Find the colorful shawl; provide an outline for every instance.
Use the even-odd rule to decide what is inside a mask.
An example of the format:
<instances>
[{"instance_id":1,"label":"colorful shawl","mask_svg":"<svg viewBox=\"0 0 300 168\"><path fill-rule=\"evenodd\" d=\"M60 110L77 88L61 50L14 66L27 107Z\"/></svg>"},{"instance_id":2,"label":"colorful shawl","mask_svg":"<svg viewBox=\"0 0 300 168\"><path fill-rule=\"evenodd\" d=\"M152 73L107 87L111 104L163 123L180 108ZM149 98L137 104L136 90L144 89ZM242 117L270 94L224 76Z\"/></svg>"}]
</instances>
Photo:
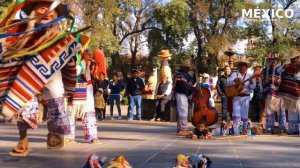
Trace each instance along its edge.
<instances>
[{"instance_id":1,"label":"colorful shawl","mask_svg":"<svg viewBox=\"0 0 300 168\"><path fill-rule=\"evenodd\" d=\"M280 99L278 93L278 89L280 85L281 80L282 66L280 65L276 66L273 64L270 66L268 66L264 68L262 72L263 76L262 85L263 83L263 94L265 98L265 107L273 111L279 111L280 109Z\"/></svg>"},{"instance_id":2,"label":"colorful shawl","mask_svg":"<svg viewBox=\"0 0 300 168\"><path fill-rule=\"evenodd\" d=\"M282 74L282 80L278 91L279 93L282 97L283 101L283 105L285 109L292 112L296 112L300 113L300 80L295 78L295 75L294 75L296 72L294 68L292 66L288 65L284 72Z\"/></svg>"},{"instance_id":3,"label":"colorful shawl","mask_svg":"<svg viewBox=\"0 0 300 168\"><path fill-rule=\"evenodd\" d=\"M62 72L69 72L69 74L64 73L63 78L63 82L66 84L64 88L70 90L68 91L73 91L75 86L76 80L74 72L76 72L74 59L73 61L72 57L82 48L79 44L70 33L68 36L60 40L48 48L40 52L35 55L28 56L7 61L0 61L0 74L1 78L0 83L0 97L3 102L3 114L8 117L12 117L16 113L36 94L40 92L45 84L50 80L56 72L62 70Z\"/></svg>"}]
</instances>

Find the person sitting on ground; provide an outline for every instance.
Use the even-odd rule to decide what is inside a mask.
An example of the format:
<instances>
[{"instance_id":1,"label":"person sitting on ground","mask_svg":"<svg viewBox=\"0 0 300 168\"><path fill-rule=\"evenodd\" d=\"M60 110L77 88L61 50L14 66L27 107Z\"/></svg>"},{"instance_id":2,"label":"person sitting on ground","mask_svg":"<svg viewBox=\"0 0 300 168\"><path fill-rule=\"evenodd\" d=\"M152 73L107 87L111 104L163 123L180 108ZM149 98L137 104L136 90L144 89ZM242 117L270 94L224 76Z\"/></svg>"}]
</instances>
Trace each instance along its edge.
<instances>
[{"instance_id":1,"label":"person sitting on ground","mask_svg":"<svg viewBox=\"0 0 300 168\"><path fill-rule=\"evenodd\" d=\"M212 135L205 124L206 123L201 122L199 124L198 122L196 129L195 127L192 134L192 138L199 139L207 139L211 138Z\"/></svg>"}]
</instances>

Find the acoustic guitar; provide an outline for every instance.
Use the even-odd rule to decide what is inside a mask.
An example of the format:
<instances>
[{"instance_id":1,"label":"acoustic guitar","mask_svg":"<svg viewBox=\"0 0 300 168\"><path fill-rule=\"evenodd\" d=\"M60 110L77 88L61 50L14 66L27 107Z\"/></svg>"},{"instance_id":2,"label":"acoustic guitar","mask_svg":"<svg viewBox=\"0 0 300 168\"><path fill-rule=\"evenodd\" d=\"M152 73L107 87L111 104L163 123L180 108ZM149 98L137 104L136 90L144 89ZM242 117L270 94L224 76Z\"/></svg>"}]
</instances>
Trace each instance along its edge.
<instances>
[{"instance_id":1,"label":"acoustic guitar","mask_svg":"<svg viewBox=\"0 0 300 168\"><path fill-rule=\"evenodd\" d=\"M225 90L225 93L227 97L234 97L239 95L244 89L244 84L251 79L256 78L256 76L253 76L244 81L231 86L227 86Z\"/></svg>"}]
</instances>

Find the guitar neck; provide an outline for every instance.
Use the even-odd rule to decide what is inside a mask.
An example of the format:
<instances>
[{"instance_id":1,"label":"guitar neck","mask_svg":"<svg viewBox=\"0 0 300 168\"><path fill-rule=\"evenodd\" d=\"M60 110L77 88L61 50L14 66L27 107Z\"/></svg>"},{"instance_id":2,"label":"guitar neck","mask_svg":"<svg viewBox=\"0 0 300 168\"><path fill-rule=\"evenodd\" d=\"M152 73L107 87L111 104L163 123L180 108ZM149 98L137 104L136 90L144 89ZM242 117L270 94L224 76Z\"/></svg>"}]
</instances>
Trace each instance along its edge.
<instances>
[{"instance_id":1,"label":"guitar neck","mask_svg":"<svg viewBox=\"0 0 300 168\"><path fill-rule=\"evenodd\" d=\"M244 83L243 84L245 83L251 79L256 78L256 76L254 75L250 77L246 80L242 82Z\"/></svg>"}]
</instances>

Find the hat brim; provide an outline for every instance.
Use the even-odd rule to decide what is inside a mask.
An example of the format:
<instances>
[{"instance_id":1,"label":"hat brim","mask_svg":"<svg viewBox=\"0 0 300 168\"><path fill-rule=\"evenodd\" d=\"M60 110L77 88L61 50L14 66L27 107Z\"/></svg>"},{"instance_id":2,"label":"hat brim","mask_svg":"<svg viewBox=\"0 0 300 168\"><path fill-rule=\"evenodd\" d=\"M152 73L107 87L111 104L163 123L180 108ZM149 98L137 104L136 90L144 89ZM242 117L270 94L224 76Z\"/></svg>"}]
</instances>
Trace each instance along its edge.
<instances>
[{"instance_id":1,"label":"hat brim","mask_svg":"<svg viewBox=\"0 0 300 168\"><path fill-rule=\"evenodd\" d=\"M295 55L285 57L284 59L292 59L296 58L300 56L300 53Z\"/></svg>"},{"instance_id":2,"label":"hat brim","mask_svg":"<svg viewBox=\"0 0 300 168\"><path fill-rule=\"evenodd\" d=\"M28 0L24 2L24 5L21 10L23 11L29 16L30 14L33 10L35 6L39 3L51 3L54 1L52 0ZM69 14L70 10L69 11L69 6L65 4L60 3L54 10L56 11L58 16L66 15Z\"/></svg>"},{"instance_id":3,"label":"hat brim","mask_svg":"<svg viewBox=\"0 0 300 168\"><path fill-rule=\"evenodd\" d=\"M267 60L271 60L275 59L279 60L281 58L277 57L273 57L271 58L267 58Z\"/></svg>"},{"instance_id":4,"label":"hat brim","mask_svg":"<svg viewBox=\"0 0 300 168\"><path fill-rule=\"evenodd\" d=\"M240 64L246 64L249 69L252 65L253 64L248 62L242 61L238 61L240 62L236 62L235 61L234 66L238 67Z\"/></svg>"},{"instance_id":5,"label":"hat brim","mask_svg":"<svg viewBox=\"0 0 300 168\"><path fill-rule=\"evenodd\" d=\"M139 71L138 70L135 70L131 71L131 73L139 73Z\"/></svg>"},{"instance_id":6,"label":"hat brim","mask_svg":"<svg viewBox=\"0 0 300 168\"><path fill-rule=\"evenodd\" d=\"M262 68L262 66L260 65L256 65L252 67L254 68L258 67Z\"/></svg>"},{"instance_id":7,"label":"hat brim","mask_svg":"<svg viewBox=\"0 0 300 168\"><path fill-rule=\"evenodd\" d=\"M172 54L166 54L168 55L163 54L165 55L158 55L158 57L160 57L164 58L172 56Z\"/></svg>"},{"instance_id":8,"label":"hat brim","mask_svg":"<svg viewBox=\"0 0 300 168\"><path fill-rule=\"evenodd\" d=\"M192 66L190 65L189 65L185 64L187 65L183 64L179 66L181 67L185 67L190 68Z\"/></svg>"}]
</instances>

